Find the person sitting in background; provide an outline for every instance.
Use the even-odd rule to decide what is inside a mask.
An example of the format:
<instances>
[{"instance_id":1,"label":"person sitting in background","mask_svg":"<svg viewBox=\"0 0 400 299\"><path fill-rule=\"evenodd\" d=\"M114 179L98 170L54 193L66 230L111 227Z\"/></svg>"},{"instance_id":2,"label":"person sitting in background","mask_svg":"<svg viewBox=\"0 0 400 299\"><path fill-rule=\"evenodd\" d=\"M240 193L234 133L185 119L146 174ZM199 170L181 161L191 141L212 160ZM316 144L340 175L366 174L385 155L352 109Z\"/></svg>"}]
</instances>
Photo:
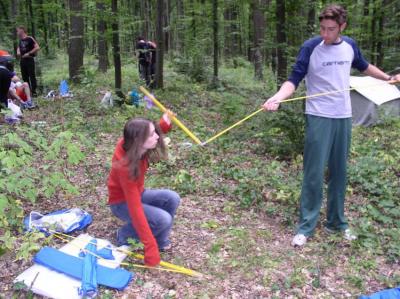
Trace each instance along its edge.
<instances>
[{"instance_id":1,"label":"person sitting in background","mask_svg":"<svg viewBox=\"0 0 400 299\"><path fill-rule=\"evenodd\" d=\"M6 51L0 50L0 109L5 108L7 108L8 102L8 94L11 82L11 78L12 79L14 75L13 70L12 58L10 54Z\"/></svg>"},{"instance_id":2,"label":"person sitting in background","mask_svg":"<svg viewBox=\"0 0 400 299\"><path fill-rule=\"evenodd\" d=\"M21 106L21 108L26 109L31 109L35 107L31 97L31 92L29 86L29 84L25 82L21 82L21 80L16 75L12 78L9 90L9 95L11 99L13 99L18 100Z\"/></svg>"}]
</instances>

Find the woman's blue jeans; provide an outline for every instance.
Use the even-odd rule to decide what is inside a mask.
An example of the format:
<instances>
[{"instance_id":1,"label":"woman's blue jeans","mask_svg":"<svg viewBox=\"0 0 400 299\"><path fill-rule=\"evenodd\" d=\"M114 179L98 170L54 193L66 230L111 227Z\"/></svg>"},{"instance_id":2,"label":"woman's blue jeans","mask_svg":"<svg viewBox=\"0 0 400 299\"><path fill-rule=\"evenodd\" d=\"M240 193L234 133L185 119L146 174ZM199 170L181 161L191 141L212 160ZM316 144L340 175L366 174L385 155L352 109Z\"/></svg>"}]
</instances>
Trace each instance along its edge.
<instances>
[{"instance_id":1,"label":"woman's blue jeans","mask_svg":"<svg viewBox=\"0 0 400 299\"><path fill-rule=\"evenodd\" d=\"M176 192L165 189L159 190L145 190L142 194L142 203L145 215L154 236L157 241L159 249L163 249L171 243L169 237L172 227L175 214L180 202L180 197ZM132 225L127 205L124 201L124 203L110 205L111 210L114 215L126 223L117 232L117 239L118 245L123 245L128 244L126 239L131 238L140 241L137 233Z\"/></svg>"}]
</instances>

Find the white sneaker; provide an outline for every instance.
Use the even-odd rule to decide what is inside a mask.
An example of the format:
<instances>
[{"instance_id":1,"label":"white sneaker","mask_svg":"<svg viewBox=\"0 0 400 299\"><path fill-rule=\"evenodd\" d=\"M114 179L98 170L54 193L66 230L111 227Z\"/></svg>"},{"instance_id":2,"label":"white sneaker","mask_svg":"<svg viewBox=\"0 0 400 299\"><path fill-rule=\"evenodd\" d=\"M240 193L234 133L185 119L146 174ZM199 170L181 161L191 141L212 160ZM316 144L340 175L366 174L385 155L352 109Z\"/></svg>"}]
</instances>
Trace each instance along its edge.
<instances>
[{"instance_id":1,"label":"white sneaker","mask_svg":"<svg viewBox=\"0 0 400 299\"><path fill-rule=\"evenodd\" d=\"M307 241L307 237L305 235L301 234L296 234L294 238L293 239L291 244L296 247L296 246L300 247L305 245Z\"/></svg>"},{"instance_id":2,"label":"white sneaker","mask_svg":"<svg viewBox=\"0 0 400 299\"><path fill-rule=\"evenodd\" d=\"M345 239L351 241L356 240L357 238L357 236L351 231L352 230L348 228L348 229L345 230L343 234L344 238Z\"/></svg>"},{"instance_id":3,"label":"white sneaker","mask_svg":"<svg viewBox=\"0 0 400 299\"><path fill-rule=\"evenodd\" d=\"M352 241L357 239L357 236L353 233L351 229L348 228L341 232L343 234L343 238L347 240ZM336 231L328 228L326 227L324 227L324 229L327 233L331 234L340 233L340 232L341 231Z\"/></svg>"}]
</instances>

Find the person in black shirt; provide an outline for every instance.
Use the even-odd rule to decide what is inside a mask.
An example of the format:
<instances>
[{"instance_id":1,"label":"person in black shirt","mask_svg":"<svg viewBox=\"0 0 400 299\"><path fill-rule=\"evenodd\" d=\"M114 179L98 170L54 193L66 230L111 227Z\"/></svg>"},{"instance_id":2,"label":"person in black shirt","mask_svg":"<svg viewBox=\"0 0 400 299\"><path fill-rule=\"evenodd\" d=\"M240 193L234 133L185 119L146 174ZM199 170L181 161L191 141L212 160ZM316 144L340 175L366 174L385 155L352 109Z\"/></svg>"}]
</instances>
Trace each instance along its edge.
<instances>
[{"instance_id":1,"label":"person in black shirt","mask_svg":"<svg viewBox=\"0 0 400 299\"><path fill-rule=\"evenodd\" d=\"M17 28L17 34L19 38L19 45L17 49L17 55L20 59L21 74L24 81L28 83L32 92L32 95L36 95L36 91L37 83L35 72L35 62L34 58L39 50L40 48L38 44L34 38L27 35L26 30L22 25Z\"/></svg>"},{"instance_id":2,"label":"person in black shirt","mask_svg":"<svg viewBox=\"0 0 400 299\"><path fill-rule=\"evenodd\" d=\"M139 63L139 73L141 80L145 80L147 87L150 83L150 71L151 55L148 44L144 39L143 37L138 37L137 39L137 43L136 47L137 51L137 56Z\"/></svg>"}]
</instances>

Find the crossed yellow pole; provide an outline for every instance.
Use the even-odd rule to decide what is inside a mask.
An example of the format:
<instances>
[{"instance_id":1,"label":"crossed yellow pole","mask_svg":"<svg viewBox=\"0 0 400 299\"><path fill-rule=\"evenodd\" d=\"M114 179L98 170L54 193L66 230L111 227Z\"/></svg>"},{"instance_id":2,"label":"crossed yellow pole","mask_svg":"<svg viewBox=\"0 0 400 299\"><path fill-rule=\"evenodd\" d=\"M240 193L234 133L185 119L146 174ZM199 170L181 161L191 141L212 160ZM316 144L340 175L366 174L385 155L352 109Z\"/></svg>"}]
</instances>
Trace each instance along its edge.
<instances>
[{"instance_id":1,"label":"crossed yellow pole","mask_svg":"<svg viewBox=\"0 0 400 299\"><path fill-rule=\"evenodd\" d=\"M186 133L196 144L201 144L201 142L185 125L178 119L174 116L172 116L172 121ZM139 88L141 92L151 99L151 100L162 112L166 112L167 110L165 106L160 102L148 91L142 86L139 87Z\"/></svg>"},{"instance_id":2,"label":"crossed yellow pole","mask_svg":"<svg viewBox=\"0 0 400 299\"><path fill-rule=\"evenodd\" d=\"M199 145L203 146L213 141L244 122L249 119L253 117L259 113L264 110L264 108L260 108L232 125L213 136L204 142L202 142L184 125L174 116L172 117L172 121L177 125L193 140ZM303 96L296 97L280 101L280 103L283 103L312 98L322 96L354 90L360 88L369 88L389 83L390 84L395 84L400 82L392 80L394 81L382 82L365 86L359 86L337 90L330 91L321 93ZM155 105L159 107L161 111L165 112L167 109L151 94L147 91L144 87L140 86L140 90L153 101Z\"/></svg>"}]
</instances>

